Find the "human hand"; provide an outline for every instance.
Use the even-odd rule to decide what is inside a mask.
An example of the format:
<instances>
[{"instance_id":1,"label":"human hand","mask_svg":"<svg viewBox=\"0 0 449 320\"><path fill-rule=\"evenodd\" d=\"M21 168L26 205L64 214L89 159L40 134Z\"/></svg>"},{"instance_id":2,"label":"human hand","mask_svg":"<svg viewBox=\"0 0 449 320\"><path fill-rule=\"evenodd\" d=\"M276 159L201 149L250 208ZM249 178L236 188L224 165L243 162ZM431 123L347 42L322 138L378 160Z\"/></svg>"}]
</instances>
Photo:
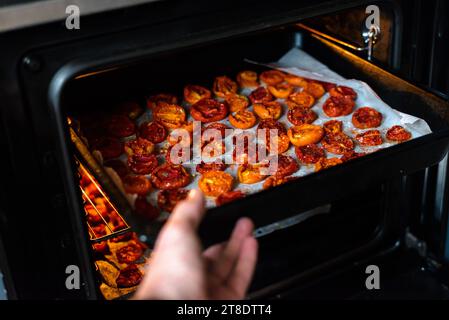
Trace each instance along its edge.
<instances>
[{"instance_id":1,"label":"human hand","mask_svg":"<svg viewBox=\"0 0 449 320\"><path fill-rule=\"evenodd\" d=\"M201 192L193 189L189 194L187 199L178 204L159 234L148 270L133 299L240 299L244 298L249 285L256 265L258 245L252 234L254 228L252 222L248 218L243 218L238 221L232 233L231 237L227 242L215 245L203 250L197 231L205 211L204 206L204 198Z\"/></svg>"}]
</instances>

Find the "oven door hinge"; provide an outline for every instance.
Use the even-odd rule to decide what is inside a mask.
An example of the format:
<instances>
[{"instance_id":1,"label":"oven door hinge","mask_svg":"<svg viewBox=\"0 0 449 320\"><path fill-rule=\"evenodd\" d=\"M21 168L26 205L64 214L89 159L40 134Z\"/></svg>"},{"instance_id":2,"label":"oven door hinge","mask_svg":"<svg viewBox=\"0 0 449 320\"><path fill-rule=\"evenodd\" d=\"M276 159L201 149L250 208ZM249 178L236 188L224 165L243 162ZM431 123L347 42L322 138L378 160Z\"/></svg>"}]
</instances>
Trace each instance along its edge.
<instances>
[{"instance_id":1,"label":"oven door hinge","mask_svg":"<svg viewBox=\"0 0 449 320\"><path fill-rule=\"evenodd\" d=\"M369 29L365 29L362 33L362 37L366 46L365 48L367 53L367 60L371 61L373 56L374 47L377 42L379 41L381 33L380 27L377 25L373 24Z\"/></svg>"},{"instance_id":2,"label":"oven door hinge","mask_svg":"<svg viewBox=\"0 0 449 320\"><path fill-rule=\"evenodd\" d=\"M361 34L364 46L360 46L338 38L330 35L308 26L302 23L298 23L297 26L302 29L310 33L314 37L320 40L326 40L356 52L366 52L367 56L367 60L371 61L373 57L374 48L376 43L380 40L381 35L381 31L380 26L373 24L369 29L365 27L362 30Z\"/></svg>"}]
</instances>

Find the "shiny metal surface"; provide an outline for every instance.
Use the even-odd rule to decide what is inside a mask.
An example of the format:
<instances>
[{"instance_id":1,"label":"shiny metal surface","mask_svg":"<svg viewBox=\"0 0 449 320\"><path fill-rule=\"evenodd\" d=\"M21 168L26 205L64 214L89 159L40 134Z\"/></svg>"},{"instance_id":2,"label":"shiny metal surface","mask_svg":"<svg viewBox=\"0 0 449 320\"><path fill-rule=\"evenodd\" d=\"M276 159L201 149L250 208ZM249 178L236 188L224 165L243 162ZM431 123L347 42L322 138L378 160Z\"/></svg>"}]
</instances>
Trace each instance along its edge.
<instances>
[{"instance_id":1,"label":"shiny metal surface","mask_svg":"<svg viewBox=\"0 0 449 320\"><path fill-rule=\"evenodd\" d=\"M0 7L0 33L12 30L65 19L67 17L66 10L67 6L71 5L75 5L79 7L81 16L117 9L153 2L161 0L97 0L93 1L89 0L44 0L24 4L20 4Z\"/></svg>"}]
</instances>

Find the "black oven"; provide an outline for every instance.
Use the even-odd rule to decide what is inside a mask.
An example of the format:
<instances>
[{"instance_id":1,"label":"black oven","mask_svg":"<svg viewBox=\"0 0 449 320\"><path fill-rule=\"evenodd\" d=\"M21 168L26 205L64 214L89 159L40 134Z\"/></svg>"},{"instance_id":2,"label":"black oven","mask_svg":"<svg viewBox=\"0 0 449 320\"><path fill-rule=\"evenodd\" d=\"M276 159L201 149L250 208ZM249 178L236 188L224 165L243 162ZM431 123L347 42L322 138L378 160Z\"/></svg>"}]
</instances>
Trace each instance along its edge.
<instances>
[{"instance_id":1,"label":"black oven","mask_svg":"<svg viewBox=\"0 0 449 320\"><path fill-rule=\"evenodd\" d=\"M159 1L82 16L80 30L68 30L62 20L2 32L0 38L3 49L0 53L0 141L2 148L0 190L0 268L9 299L101 299L95 253L91 251L90 226L86 225L82 191L79 187L80 168L87 168L91 177L98 180L120 214L127 218L132 210L89 152L83 152L83 142L73 124L80 114L107 110L115 101L144 98L149 89L181 88L187 77L203 84L216 74L234 74L249 66L245 59L264 62L276 61L291 48L301 48L343 76L367 82L383 100L400 111L425 119L434 133L405 143L210 210L200 229L204 245L224 241L238 217L251 216L259 230L260 258L248 298L299 298L306 299L335 298L448 298L449 227L448 223L447 158L449 143L449 83L447 59L448 26L443 17L449 8L444 1L397 1L230 1L218 4L208 1ZM381 273L381 290L369 290L365 287L366 267L377 265ZM370 4L380 9L380 30L373 36L365 26ZM66 286L67 266L79 267L82 287L70 290ZM144 233L140 220L129 218L125 229Z\"/></svg>"}]
</instances>

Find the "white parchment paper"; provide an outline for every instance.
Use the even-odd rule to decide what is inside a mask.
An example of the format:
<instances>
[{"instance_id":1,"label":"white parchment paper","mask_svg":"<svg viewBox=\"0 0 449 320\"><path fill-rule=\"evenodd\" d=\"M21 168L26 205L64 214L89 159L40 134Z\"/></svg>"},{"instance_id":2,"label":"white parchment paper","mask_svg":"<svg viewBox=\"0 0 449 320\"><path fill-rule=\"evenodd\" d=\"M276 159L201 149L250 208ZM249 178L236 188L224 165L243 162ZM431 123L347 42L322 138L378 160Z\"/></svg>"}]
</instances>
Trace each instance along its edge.
<instances>
[{"instance_id":1,"label":"white parchment paper","mask_svg":"<svg viewBox=\"0 0 449 320\"><path fill-rule=\"evenodd\" d=\"M252 63L262 65L306 78L352 87L358 94L355 110L364 106L370 106L381 112L383 116L383 121L379 129L384 137L388 129L394 125L401 125L411 132L413 139L431 133L431 129L424 120L400 112L383 102L379 96L364 82L352 79L348 80L339 75L305 52L299 49L292 49L283 56L279 61L269 64L261 64L256 62L248 61ZM330 119L337 119L343 121L343 131L352 138L364 131L354 128L351 120L352 114L344 117L330 118L322 111L322 106L329 96L327 92L323 97L318 100L312 109L319 117L313 124L321 125ZM252 185L240 184L237 179L237 171L238 165L231 165L225 170L235 178L234 190L240 190L246 194L258 192L262 189L264 181ZM201 176L195 169L199 159L195 158L191 161L183 164L193 177L192 181L185 189L198 188L198 181ZM355 152L370 152L393 145L385 140L383 145L375 147L362 147L356 144ZM314 165L301 165L299 170L291 176L300 177L314 172ZM283 105L283 114L279 121L287 128L292 126L287 117L288 108L282 99L277 100ZM152 121L152 113L148 110L136 121L138 125L145 121ZM226 156L232 156L232 136L225 139L226 149ZM157 192L152 191L147 199L153 204L157 206ZM207 208L215 206L215 198L207 198ZM294 147L292 146L285 154L296 158ZM184 103L189 122L192 121L189 110L190 106ZM161 153L158 157L160 165L165 161L165 155ZM167 142L158 145L158 150L164 150L167 146ZM248 96L252 90L244 89L240 93ZM220 122L232 128L227 118ZM326 157L330 158L339 156L328 153ZM132 194L129 198L132 204L135 198ZM256 132L257 125L248 130ZM159 220L163 220L168 214L164 213ZM121 159L126 162L125 154ZM252 105L247 109L252 111ZM279 228L284 227L279 224Z\"/></svg>"}]
</instances>

